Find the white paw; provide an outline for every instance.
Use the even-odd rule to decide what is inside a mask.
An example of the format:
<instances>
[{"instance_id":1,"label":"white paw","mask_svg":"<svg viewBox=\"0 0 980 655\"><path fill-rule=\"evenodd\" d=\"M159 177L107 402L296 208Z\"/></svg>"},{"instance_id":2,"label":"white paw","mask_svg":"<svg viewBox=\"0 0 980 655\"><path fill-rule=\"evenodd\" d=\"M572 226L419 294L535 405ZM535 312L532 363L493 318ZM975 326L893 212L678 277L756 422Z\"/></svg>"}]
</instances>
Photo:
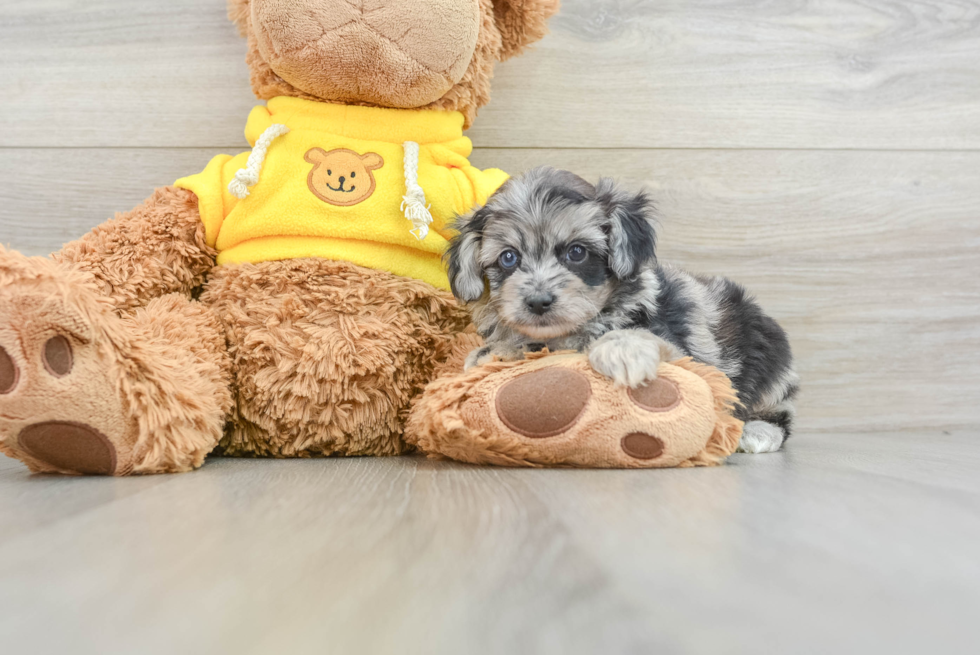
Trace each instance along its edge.
<instances>
[{"instance_id":1,"label":"white paw","mask_svg":"<svg viewBox=\"0 0 980 655\"><path fill-rule=\"evenodd\" d=\"M478 366L492 360L492 355L488 346L484 346L473 350L468 354L464 362L464 371L467 371L476 366Z\"/></svg>"},{"instance_id":2,"label":"white paw","mask_svg":"<svg viewBox=\"0 0 980 655\"><path fill-rule=\"evenodd\" d=\"M785 439L784 432L781 428L765 421L756 420L745 423L742 436L737 451L741 452L755 454L773 452L779 450Z\"/></svg>"},{"instance_id":3,"label":"white paw","mask_svg":"<svg viewBox=\"0 0 980 655\"><path fill-rule=\"evenodd\" d=\"M604 335L593 343L589 350L589 361L594 370L611 379L617 385L635 388L655 378L661 359L660 340L650 333L640 330L615 330Z\"/></svg>"},{"instance_id":4,"label":"white paw","mask_svg":"<svg viewBox=\"0 0 980 655\"><path fill-rule=\"evenodd\" d=\"M464 371L496 360L505 361L516 361L524 358L521 351L505 347L496 347L486 345L470 352L464 362Z\"/></svg>"}]
</instances>

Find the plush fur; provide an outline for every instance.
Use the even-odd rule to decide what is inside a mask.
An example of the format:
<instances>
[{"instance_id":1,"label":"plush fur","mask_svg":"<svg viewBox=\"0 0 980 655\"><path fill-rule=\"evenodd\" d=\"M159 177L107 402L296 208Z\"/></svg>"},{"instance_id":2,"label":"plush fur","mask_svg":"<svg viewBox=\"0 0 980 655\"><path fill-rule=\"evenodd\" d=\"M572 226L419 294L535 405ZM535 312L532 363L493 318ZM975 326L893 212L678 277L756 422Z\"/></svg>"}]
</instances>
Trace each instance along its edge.
<instances>
[{"instance_id":1,"label":"plush fur","mask_svg":"<svg viewBox=\"0 0 980 655\"><path fill-rule=\"evenodd\" d=\"M197 208L197 198L189 191L173 187L164 187L157 190L140 206L98 226L80 239L69 243L51 258L90 275L103 297L112 303L117 311L130 311L146 305L152 299L170 293L188 295L202 286L208 273L215 265L216 251L206 244L204 226Z\"/></svg>"},{"instance_id":2,"label":"plush fur","mask_svg":"<svg viewBox=\"0 0 980 655\"><path fill-rule=\"evenodd\" d=\"M466 313L449 294L424 283L344 263L316 259L215 266L216 252L207 245L195 195L169 186L158 190L141 206L99 226L48 259L30 258L0 248L0 451L20 459L35 471L116 474L175 472L195 469L218 444L226 454L267 456L386 455L404 452L403 427L410 403L451 354L473 344ZM471 123L478 107L488 102L492 64L544 34L544 19L558 9L556 0L473 0L472 6L436 0L395 3L376 26L354 4L339 0L252 0L231 0L228 13L248 39L253 88L261 99L287 95L329 102L371 104L372 97L319 97L286 81L290 77L319 93L328 93L313 69L331 64L336 75L361 71L364 51L345 59L349 39L320 39L319 28L327 25L339 8L358 12L356 26L394 29L398 11L413 10L413 17L443 11L442 19L419 22L415 27L435 30L454 25L453 34L396 35L398 49L388 61L386 106L413 106L413 80L432 85L432 77L413 78L395 64L428 61L443 76L438 97L428 98L419 107L460 110ZM284 31L274 11L303 4L301 16ZM252 18L267 11L260 35ZM51 367L51 353L60 354L59 366ZM297 76L296 61L310 70ZM305 50L311 57L291 57Z\"/></svg>"},{"instance_id":3,"label":"plush fur","mask_svg":"<svg viewBox=\"0 0 980 655\"><path fill-rule=\"evenodd\" d=\"M558 10L559 0L473 0L477 10L471 19L479 24L468 65L458 79L453 76L450 85L437 98L423 102L418 96L415 84L406 84L401 90L390 82L400 77L407 81L417 77L408 70L414 66L410 58L403 59L404 74L389 67L378 83L359 88L321 88L318 96L310 92L312 87L295 78L290 82L263 53L259 42L262 37L253 20L254 0L229 0L229 16L248 39L248 61L253 90L258 98L267 99L282 95L354 105L411 107L460 111L465 117L465 129L471 125L479 109L490 100L490 83L495 63L516 55L546 34L548 19ZM363 53L352 57L349 51L338 61L335 51L316 44L309 48L303 42L303 33L310 39L321 39L324 27L312 26L290 38L290 49L319 53L307 63L308 67L336 71L331 77L356 78L377 76L373 66L377 59L368 47L354 49ZM407 15L428 16L434 7L442 5L431 0L416 0L418 7L402 2L401 12ZM302 0L318 14L326 7L337 5L339 11L353 11L347 0ZM361 35L375 29L372 25L357 21L360 16L350 16L360 28L332 45L349 49L352 35ZM384 90L384 103L378 94L380 89ZM465 8L467 2L459 2L460 8ZM271 0L262 0L264 8Z\"/></svg>"},{"instance_id":4,"label":"plush fur","mask_svg":"<svg viewBox=\"0 0 980 655\"><path fill-rule=\"evenodd\" d=\"M778 449L790 432L798 383L787 337L778 324L763 312L742 287L728 279L698 277L656 262L656 232L652 204L644 193L630 193L606 178L594 186L570 172L541 167L509 181L483 207L457 221L458 232L447 254L453 293L472 305L475 323L487 344L469 355L468 367L497 358L513 360L540 349L589 351L593 367L620 384L634 387L654 377L663 358L686 355L718 368L732 379L741 400L736 416L747 421L762 421L774 429L750 423L744 449L754 453Z\"/></svg>"},{"instance_id":5,"label":"plush fur","mask_svg":"<svg viewBox=\"0 0 980 655\"><path fill-rule=\"evenodd\" d=\"M225 454L274 456L353 455L392 455L404 452L402 413L411 399L432 379L434 367L448 357L457 334L466 330L470 317L448 293L436 290L426 283L341 262L312 259L218 267L213 271L200 300L214 309L223 324L234 375L235 410L221 445Z\"/></svg>"}]
</instances>

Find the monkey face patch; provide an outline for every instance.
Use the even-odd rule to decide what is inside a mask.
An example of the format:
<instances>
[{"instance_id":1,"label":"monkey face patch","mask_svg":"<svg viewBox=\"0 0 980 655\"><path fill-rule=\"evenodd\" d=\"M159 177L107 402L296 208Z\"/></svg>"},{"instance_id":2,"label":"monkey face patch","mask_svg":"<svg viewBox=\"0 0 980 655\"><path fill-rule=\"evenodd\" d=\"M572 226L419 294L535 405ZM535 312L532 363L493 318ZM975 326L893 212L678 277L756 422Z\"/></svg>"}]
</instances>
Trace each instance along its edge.
<instances>
[{"instance_id":1,"label":"monkey face patch","mask_svg":"<svg viewBox=\"0 0 980 655\"><path fill-rule=\"evenodd\" d=\"M372 171L384 166L384 159L376 153L371 152L361 155L351 149L335 149L328 152L320 148L313 148L305 153L305 160L314 165L308 176L308 187L321 201L338 206L350 206L362 202L372 195L377 185Z\"/></svg>"}]
</instances>

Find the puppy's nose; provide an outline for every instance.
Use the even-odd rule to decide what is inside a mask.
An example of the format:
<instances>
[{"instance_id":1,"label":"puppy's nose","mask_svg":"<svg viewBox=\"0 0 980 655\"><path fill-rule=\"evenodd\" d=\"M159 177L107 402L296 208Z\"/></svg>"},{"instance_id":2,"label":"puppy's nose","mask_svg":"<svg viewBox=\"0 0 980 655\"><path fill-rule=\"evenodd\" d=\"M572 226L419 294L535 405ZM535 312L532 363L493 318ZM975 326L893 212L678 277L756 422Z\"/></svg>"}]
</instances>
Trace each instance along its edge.
<instances>
[{"instance_id":1,"label":"puppy's nose","mask_svg":"<svg viewBox=\"0 0 980 655\"><path fill-rule=\"evenodd\" d=\"M344 183L346 178L344 177L346 176L340 176L339 178L339 182L340 186L343 186Z\"/></svg>"},{"instance_id":2,"label":"puppy's nose","mask_svg":"<svg viewBox=\"0 0 980 655\"><path fill-rule=\"evenodd\" d=\"M531 312L537 315L542 315L549 311L555 299L552 294L540 294L526 298L526 305Z\"/></svg>"}]
</instances>

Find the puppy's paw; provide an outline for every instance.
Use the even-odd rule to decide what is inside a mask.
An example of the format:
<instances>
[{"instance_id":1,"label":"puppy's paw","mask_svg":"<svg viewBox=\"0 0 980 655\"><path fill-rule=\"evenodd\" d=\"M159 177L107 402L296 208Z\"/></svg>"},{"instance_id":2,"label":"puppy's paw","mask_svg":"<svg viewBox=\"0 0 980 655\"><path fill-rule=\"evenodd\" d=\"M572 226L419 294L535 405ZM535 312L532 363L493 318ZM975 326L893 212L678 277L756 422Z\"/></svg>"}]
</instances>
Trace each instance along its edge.
<instances>
[{"instance_id":1,"label":"puppy's paw","mask_svg":"<svg viewBox=\"0 0 980 655\"><path fill-rule=\"evenodd\" d=\"M756 420L745 423L742 436L738 448L738 452L757 454L775 452L780 449L785 439L785 434L782 428L765 421Z\"/></svg>"},{"instance_id":2,"label":"puppy's paw","mask_svg":"<svg viewBox=\"0 0 980 655\"><path fill-rule=\"evenodd\" d=\"M486 345L471 351L464 362L464 372L472 368L495 360L510 361L518 360L523 358L522 353L519 351L508 349L495 348L489 345Z\"/></svg>"},{"instance_id":3,"label":"puppy's paw","mask_svg":"<svg viewBox=\"0 0 980 655\"><path fill-rule=\"evenodd\" d=\"M643 330L616 330L603 335L592 344L589 350L589 361L594 370L611 379L616 385L634 388L656 378L657 370L661 361L661 340L651 333Z\"/></svg>"},{"instance_id":4,"label":"puppy's paw","mask_svg":"<svg viewBox=\"0 0 980 655\"><path fill-rule=\"evenodd\" d=\"M482 346L482 347L472 350L467 356L464 362L464 371L467 371L476 366L478 366L492 360L491 350L490 346Z\"/></svg>"}]
</instances>

